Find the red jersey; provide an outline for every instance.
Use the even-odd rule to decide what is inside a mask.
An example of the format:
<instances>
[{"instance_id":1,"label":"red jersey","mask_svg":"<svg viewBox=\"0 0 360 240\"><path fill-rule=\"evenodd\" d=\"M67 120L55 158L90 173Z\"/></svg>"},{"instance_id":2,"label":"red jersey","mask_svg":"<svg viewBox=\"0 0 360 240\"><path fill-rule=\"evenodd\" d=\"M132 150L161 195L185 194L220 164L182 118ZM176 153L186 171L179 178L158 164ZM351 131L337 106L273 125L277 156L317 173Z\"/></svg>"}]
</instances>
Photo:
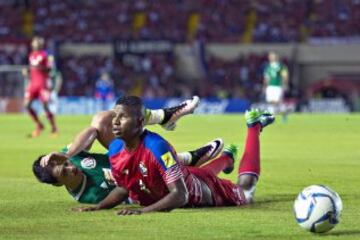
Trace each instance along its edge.
<instances>
[{"instance_id":1,"label":"red jersey","mask_svg":"<svg viewBox=\"0 0 360 240\"><path fill-rule=\"evenodd\" d=\"M157 134L146 130L142 135L140 144L134 151L130 152L125 149L125 145L121 139L116 139L109 145L109 155L113 176L117 185L126 188L129 192L130 198L140 203L140 205L147 206L157 202L169 193L169 191L166 185L183 177L188 190L189 196L188 206L201 206L203 201L201 184L205 184L210 188L215 205L240 205L244 203L244 197L241 189L236 185L227 180L223 180L218 178L213 174L203 169L187 167L179 165L175 152L169 143Z\"/></svg>"},{"instance_id":2,"label":"red jersey","mask_svg":"<svg viewBox=\"0 0 360 240\"><path fill-rule=\"evenodd\" d=\"M176 155L172 147L162 138L158 135L149 131L145 131L139 145L134 151L130 152L125 149L125 145L122 140L117 139L112 142L109 147L109 156L112 169L112 173L117 185L121 186L127 189L131 198L140 202L140 204L145 206L150 205L158 201L168 194L169 192L166 184L173 182L183 177L180 167L175 156Z\"/></svg>"},{"instance_id":3,"label":"red jersey","mask_svg":"<svg viewBox=\"0 0 360 240\"><path fill-rule=\"evenodd\" d=\"M34 87L47 88L47 82L49 79L49 69L48 56L45 50L37 50L39 51L34 51L30 53L29 57L30 73L30 85Z\"/></svg>"}]
</instances>

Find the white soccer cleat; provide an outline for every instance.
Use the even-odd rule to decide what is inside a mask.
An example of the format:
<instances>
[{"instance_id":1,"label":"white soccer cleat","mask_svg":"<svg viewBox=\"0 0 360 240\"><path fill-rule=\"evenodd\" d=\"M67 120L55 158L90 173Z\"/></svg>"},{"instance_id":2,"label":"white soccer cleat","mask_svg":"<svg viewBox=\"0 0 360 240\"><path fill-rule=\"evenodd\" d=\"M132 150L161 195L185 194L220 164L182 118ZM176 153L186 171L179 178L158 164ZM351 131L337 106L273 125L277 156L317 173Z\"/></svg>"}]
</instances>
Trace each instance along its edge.
<instances>
[{"instance_id":1,"label":"white soccer cleat","mask_svg":"<svg viewBox=\"0 0 360 240\"><path fill-rule=\"evenodd\" d=\"M200 99L198 96L193 96L192 98L183 102L176 106L169 108L165 108L164 111L165 115L163 123L163 124L160 125L165 129L171 131L175 129L177 120L183 116L190 114L192 114L198 105L199 105Z\"/></svg>"},{"instance_id":2,"label":"white soccer cleat","mask_svg":"<svg viewBox=\"0 0 360 240\"><path fill-rule=\"evenodd\" d=\"M190 166L200 166L212 159L213 159L220 154L224 146L224 142L220 137L209 142L203 146L193 151L189 151L192 157Z\"/></svg>"}]
</instances>

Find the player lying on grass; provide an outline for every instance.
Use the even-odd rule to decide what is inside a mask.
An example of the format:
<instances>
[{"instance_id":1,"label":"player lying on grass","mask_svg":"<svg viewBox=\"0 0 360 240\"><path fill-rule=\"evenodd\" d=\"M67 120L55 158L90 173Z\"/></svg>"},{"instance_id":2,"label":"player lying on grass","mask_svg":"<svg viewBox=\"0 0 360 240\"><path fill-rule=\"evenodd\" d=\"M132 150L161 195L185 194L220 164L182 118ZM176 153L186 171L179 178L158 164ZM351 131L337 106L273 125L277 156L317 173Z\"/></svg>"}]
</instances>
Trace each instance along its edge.
<instances>
[{"instance_id":1,"label":"player lying on grass","mask_svg":"<svg viewBox=\"0 0 360 240\"><path fill-rule=\"evenodd\" d=\"M112 131L112 123L113 111L101 112L94 116L91 126L85 129L75 137L75 144L70 144L70 150L67 148L59 153L54 152L44 156L40 156L33 164L33 172L40 182L49 183L58 186L65 185L69 193L78 201L84 203L98 203L112 190L113 186L110 171L109 159L107 154L89 153L82 150L88 150L96 139L107 148L109 144L115 137ZM192 113L198 104L199 98L195 96L190 100L184 102L177 106L158 110L146 110L146 115L147 123L153 124L157 122L173 129L178 119L187 114ZM223 143L221 139L217 139L196 150L182 153L178 155L179 160L185 165L200 165L218 155L221 151L223 147Z\"/></svg>"},{"instance_id":2,"label":"player lying on grass","mask_svg":"<svg viewBox=\"0 0 360 240\"><path fill-rule=\"evenodd\" d=\"M217 168L223 169L224 164L232 165L236 157L237 149L234 145L230 145L218 159L213 160L207 168L198 168L183 166L178 163L177 156L174 150L169 143L157 134L144 129L144 108L140 98L133 96L119 98L114 109L116 115L113 121L113 133L117 138L110 145L109 152L112 174L117 185L105 199L95 206L81 207L76 210L81 211L92 211L113 208L122 202L129 196L145 208L139 209L123 209L117 213L123 215L139 214L156 211L167 211L180 207L221 206L241 205L251 203L260 171L260 154L259 135L261 130L274 121L274 116L268 113L253 109L245 114L248 129L244 153L239 167L238 183L234 184L228 180L220 179L214 174Z\"/></svg>"},{"instance_id":3,"label":"player lying on grass","mask_svg":"<svg viewBox=\"0 0 360 240\"><path fill-rule=\"evenodd\" d=\"M112 175L111 174L109 158L107 154L91 153L83 151L70 158L66 157L67 148L64 148L62 152L54 152L45 156L41 156L33 163L33 173L40 182L51 184L55 186L65 186L70 195L76 200L82 203L96 204L103 200L115 187ZM203 163L217 156L222 150L223 144L221 139L216 139L193 151L185 152L178 155L179 159L186 164L184 156L191 155L192 157L192 166L201 159Z\"/></svg>"}]
</instances>

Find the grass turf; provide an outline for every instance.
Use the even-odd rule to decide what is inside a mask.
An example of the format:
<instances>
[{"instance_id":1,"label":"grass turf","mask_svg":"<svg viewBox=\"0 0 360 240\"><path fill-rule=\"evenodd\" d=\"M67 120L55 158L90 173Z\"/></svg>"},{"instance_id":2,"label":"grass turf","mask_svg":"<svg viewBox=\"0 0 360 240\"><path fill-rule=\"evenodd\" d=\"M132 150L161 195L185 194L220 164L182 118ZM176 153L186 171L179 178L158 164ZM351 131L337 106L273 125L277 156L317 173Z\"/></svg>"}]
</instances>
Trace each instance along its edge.
<instances>
[{"instance_id":1,"label":"grass turf","mask_svg":"<svg viewBox=\"0 0 360 240\"><path fill-rule=\"evenodd\" d=\"M24 136L31 131L33 126L29 118L23 115L0 115L0 239L189 239L347 239L360 239L360 192L359 188L360 176L360 115L291 115L288 123L284 124L279 121L264 130L261 137L261 157L262 171L256 194L256 203L250 206L239 207L191 209L180 209L167 213L154 213L138 216L117 217L114 210L86 213L73 213L70 208L79 206L63 188L58 188L38 183L33 176L31 170L32 161L40 154L60 149L70 141L76 133L90 122L90 116L61 116L57 118L60 128L60 136L53 140L46 131L38 139L28 139ZM159 127L149 128L160 133L173 144L178 151L192 149L212 139L220 136L228 143L233 142L239 145L242 152L246 131L244 117L239 115L196 115L181 119L175 132L165 132ZM295 222L292 209L293 202L299 191L310 184L326 184L338 192L342 198L344 207L341 223L333 230L326 234L316 235L303 231ZM106 151L96 144L91 151ZM236 180L236 170L226 178Z\"/></svg>"}]
</instances>

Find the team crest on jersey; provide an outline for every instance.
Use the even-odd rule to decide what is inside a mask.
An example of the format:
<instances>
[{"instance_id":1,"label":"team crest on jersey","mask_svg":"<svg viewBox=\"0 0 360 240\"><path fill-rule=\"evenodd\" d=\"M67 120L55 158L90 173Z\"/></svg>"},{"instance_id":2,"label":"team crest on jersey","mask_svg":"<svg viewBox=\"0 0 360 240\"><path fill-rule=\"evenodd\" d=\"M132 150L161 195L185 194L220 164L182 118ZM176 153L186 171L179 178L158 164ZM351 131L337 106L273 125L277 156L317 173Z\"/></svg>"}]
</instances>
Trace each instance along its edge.
<instances>
[{"instance_id":1,"label":"team crest on jersey","mask_svg":"<svg viewBox=\"0 0 360 240\"><path fill-rule=\"evenodd\" d=\"M169 168L176 164L176 162L171 153L169 152L166 153L161 156L161 159L164 161L166 168Z\"/></svg>"},{"instance_id":2,"label":"team crest on jersey","mask_svg":"<svg viewBox=\"0 0 360 240\"><path fill-rule=\"evenodd\" d=\"M145 192L149 194L152 193L150 191L146 186L144 182L140 179L139 182L140 190Z\"/></svg>"},{"instance_id":3,"label":"team crest on jersey","mask_svg":"<svg viewBox=\"0 0 360 240\"><path fill-rule=\"evenodd\" d=\"M145 177L149 176L148 175L148 170L145 166L143 162L140 162L139 166L139 170L141 174Z\"/></svg>"},{"instance_id":4,"label":"team crest on jersey","mask_svg":"<svg viewBox=\"0 0 360 240\"><path fill-rule=\"evenodd\" d=\"M81 167L85 169L92 169L96 167L96 160L93 158L86 158L82 160L81 163Z\"/></svg>"}]
</instances>

